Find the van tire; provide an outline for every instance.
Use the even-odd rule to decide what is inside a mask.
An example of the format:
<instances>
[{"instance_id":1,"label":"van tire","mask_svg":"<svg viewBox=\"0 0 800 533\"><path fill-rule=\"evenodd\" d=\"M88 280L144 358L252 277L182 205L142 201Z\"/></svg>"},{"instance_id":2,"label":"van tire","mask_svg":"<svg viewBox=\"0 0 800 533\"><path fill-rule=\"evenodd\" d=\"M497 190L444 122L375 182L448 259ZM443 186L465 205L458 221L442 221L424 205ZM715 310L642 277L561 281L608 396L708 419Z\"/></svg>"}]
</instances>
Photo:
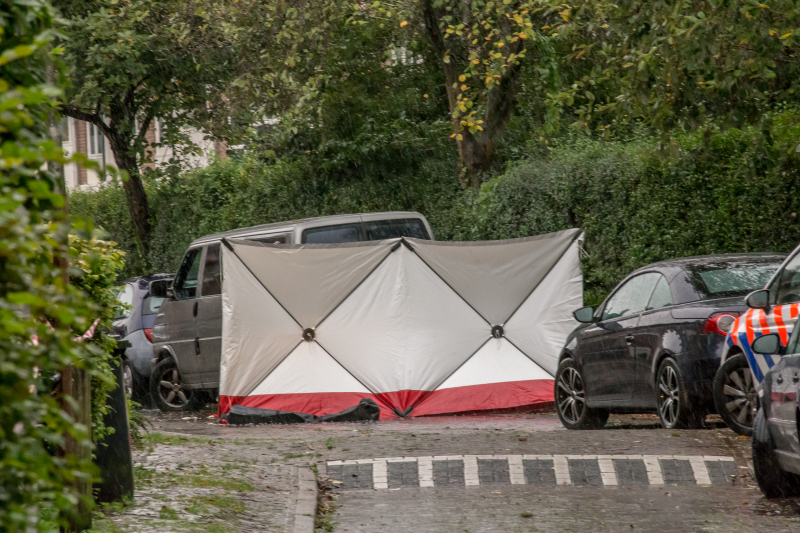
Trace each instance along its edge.
<instances>
[{"instance_id":1,"label":"van tire","mask_svg":"<svg viewBox=\"0 0 800 533\"><path fill-rule=\"evenodd\" d=\"M205 399L199 391L184 388L181 381L180 374L174 359L170 357L162 360L155 365L150 380L150 395L156 406L163 412L180 412L197 410L205 404Z\"/></svg>"}]
</instances>

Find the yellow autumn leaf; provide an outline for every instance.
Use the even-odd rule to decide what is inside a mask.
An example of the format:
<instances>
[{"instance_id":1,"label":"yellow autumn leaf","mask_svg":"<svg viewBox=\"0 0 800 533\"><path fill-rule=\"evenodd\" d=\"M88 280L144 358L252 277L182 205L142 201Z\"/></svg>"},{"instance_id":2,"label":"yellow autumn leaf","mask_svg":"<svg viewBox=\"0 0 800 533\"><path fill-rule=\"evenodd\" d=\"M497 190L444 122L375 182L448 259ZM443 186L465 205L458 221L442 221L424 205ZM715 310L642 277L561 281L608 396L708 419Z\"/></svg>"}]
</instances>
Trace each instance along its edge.
<instances>
[{"instance_id":1,"label":"yellow autumn leaf","mask_svg":"<svg viewBox=\"0 0 800 533\"><path fill-rule=\"evenodd\" d=\"M789 32L784 35L780 37L783 39L784 38L790 37L792 34L792 32Z\"/></svg>"},{"instance_id":2,"label":"yellow autumn leaf","mask_svg":"<svg viewBox=\"0 0 800 533\"><path fill-rule=\"evenodd\" d=\"M429 95L428 94L424 94L423 97L425 98L429 98Z\"/></svg>"},{"instance_id":3,"label":"yellow autumn leaf","mask_svg":"<svg viewBox=\"0 0 800 533\"><path fill-rule=\"evenodd\" d=\"M462 85L461 86L461 91L466 91L468 88L468 86L464 84Z\"/></svg>"},{"instance_id":4,"label":"yellow autumn leaf","mask_svg":"<svg viewBox=\"0 0 800 533\"><path fill-rule=\"evenodd\" d=\"M523 39L527 39L527 35L524 33L519 33L518 36Z\"/></svg>"},{"instance_id":5,"label":"yellow autumn leaf","mask_svg":"<svg viewBox=\"0 0 800 533\"><path fill-rule=\"evenodd\" d=\"M500 42L498 42L497 45L499 47L503 47L504 45L504 43Z\"/></svg>"},{"instance_id":6,"label":"yellow autumn leaf","mask_svg":"<svg viewBox=\"0 0 800 533\"><path fill-rule=\"evenodd\" d=\"M764 9L770 9L769 6L762 3L760 3L759 6L760 7Z\"/></svg>"},{"instance_id":7,"label":"yellow autumn leaf","mask_svg":"<svg viewBox=\"0 0 800 533\"><path fill-rule=\"evenodd\" d=\"M462 75L459 76L459 81L464 82L466 80L466 76L462 74Z\"/></svg>"},{"instance_id":8,"label":"yellow autumn leaf","mask_svg":"<svg viewBox=\"0 0 800 533\"><path fill-rule=\"evenodd\" d=\"M544 26L541 27L542 30L549 29L550 29L550 26L548 25Z\"/></svg>"},{"instance_id":9,"label":"yellow autumn leaf","mask_svg":"<svg viewBox=\"0 0 800 533\"><path fill-rule=\"evenodd\" d=\"M402 21L400 24L401 27L403 27L407 25L409 23L406 21Z\"/></svg>"},{"instance_id":10,"label":"yellow autumn leaf","mask_svg":"<svg viewBox=\"0 0 800 533\"><path fill-rule=\"evenodd\" d=\"M476 65L480 63L481 62L477 59L475 59L474 58L473 63Z\"/></svg>"},{"instance_id":11,"label":"yellow autumn leaf","mask_svg":"<svg viewBox=\"0 0 800 533\"><path fill-rule=\"evenodd\" d=\"M457 140L459 141L463 140L463 136L460 134L459 133L456 137Z\"/></svg>"},{"instance_id":12,"label":"yellow autumn leaf","mask_svg":"<svg viewBox=\"0 0 800 533\"><path fill-rule=\"evenodd\" d=\"M770 35L773 36L771 35L776 35L778 32L776 30L772 29L769 32Z\"/></svg>"},{"instance_id":13,"label":"yellow autumn leaf","mask_svg":"<svg viewBox=\"0 0 800 533\"><path fill-rule=\"evenodd\" d=\"M452 134L450 137L450 138L454 138L456 135L457 134Z\"/></svg>"}]
</instances>

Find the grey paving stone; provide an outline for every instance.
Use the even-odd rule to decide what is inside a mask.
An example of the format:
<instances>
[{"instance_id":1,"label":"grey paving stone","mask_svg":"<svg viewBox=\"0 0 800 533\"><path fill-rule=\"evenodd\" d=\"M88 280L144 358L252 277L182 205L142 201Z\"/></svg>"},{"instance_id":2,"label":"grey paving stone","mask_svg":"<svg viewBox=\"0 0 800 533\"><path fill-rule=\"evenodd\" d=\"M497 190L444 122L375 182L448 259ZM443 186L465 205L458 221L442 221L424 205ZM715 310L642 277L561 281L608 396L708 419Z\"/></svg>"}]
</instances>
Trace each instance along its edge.
<instances>
[{"instance_id":1,"label":"grey paving stone","mask_svg":"<svg viewBox=\"0 0 800 533\"><path fill-rule=\"evenodd\" d=\"M418 465L416 461L410 462L391 462L387 463L388 477L388 484L389 488L409 487L419 487L419 480Z\"/></svg>"},{"instance_id":2,"label":"grey paving stone","mask_svg":"<svg viewBox=\"0 0 800 533\"><path fill-rule=\"evenodd\" d=\"M738 470L736 464L732 461L704 461L709 474L712 484L731 484L738 475Z\"/></svg>"},{"instance_id":3,"label":"grey paving stone","mask_svg":"<svg viewBox=\"0 0 800 533\"><path fill-rule=\"evenodd\" d=\"M433 462L433 470L434 486L438 487L443 486L465 486L464 473L464 465L463 460L439 460Z\"/></svg>"},{"instance_id":4,"label":"grey paving stone","mask_svg":"<svg viewBox=\"0 0 800 533\"><path fill-rule=\"evenodd\" d=\"M556 485L556 480L553 462L552 460L523 460L523 468L526 484L531 485Z\"/></svg>"},{"instance_id":5,"label":"grey paving stone","mask_svg":"<svg viewBox=\"0 0 800 533\"><path fill-rule=\"evenodd\" d=\"M372 464L348 464L342 465L327 466L328 476L330 479L342 482L341 488L346 490L369 489L373 488L372 468Z\"/></svg>"},{"instance_id":6,"label":"grey paving stone","mask_svg":"<svg viewBox=\"0 0 800 533\"><path fill-rule=\"evenodd\" d=\"M660 461L664 482L668 484L674 483L677 484L696 484L690 462L687 460L661 459Z\"/></svg>"},{"instance_id":7,"label":"grey paving stone","mask_svg":"<svg viewBox=\"0 0 800 533\"><path fill-rule=\"evenodd\" d=\"M577 486L581 485L602 486L603 484L599 466L596 459L573 459L568 461L570 477L572 484Z\"/></svg>"},{"instance_id":8,"label":"grey paving stone","mask_svg":"<svg viewBox=\"0 0 800 533\"><path fill-rule=\"evenodd\" d=\"M625 487L636 485L647 485L649 482L645 465L643 460L615 459L613 461L617 477L618 485Z\"/></svg>"},{"instance_id":9,"label":"grey paving stone","mask_svg":"<svg viewBox=\"0 0 800 533\"><path fill-rule=\"evenodd\" d=\"M484 485L500 483L501 484L510 484L509 468L508 461L504 459L478 459L478 475L480 484Z\"/></svg>"}]
</instances>

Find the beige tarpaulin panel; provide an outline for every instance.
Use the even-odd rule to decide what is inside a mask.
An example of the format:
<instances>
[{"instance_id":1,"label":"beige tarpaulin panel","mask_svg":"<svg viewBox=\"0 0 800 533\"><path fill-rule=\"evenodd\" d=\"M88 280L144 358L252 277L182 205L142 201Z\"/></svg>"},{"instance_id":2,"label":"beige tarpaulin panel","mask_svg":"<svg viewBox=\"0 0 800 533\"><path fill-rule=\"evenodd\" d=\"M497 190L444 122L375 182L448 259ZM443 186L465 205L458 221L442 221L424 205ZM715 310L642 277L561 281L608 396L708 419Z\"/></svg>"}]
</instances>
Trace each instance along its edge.
<instances>
[{"instance_id":1,"label":"beige tarpaulin panel","mask_svg":"<svg viewBox=\"0 0 800 533\"><path fill-rule=\"evenodd\" d=\"M391 251L392 246L400 240L396 239L389 241L335 245L302 245L294 247L254 243L250 241L229 241L238 257L245 263L256 277L297 321L305 328L315 328Z\"/></svg>"},{"instance_id":2,"label":"beige tarpaulin panel","mask_svg":"<svg viewBox=\"0 0 800 533\"><path fill-rule=\"evenodd\" d=\"M222 413L234 404L320 415L343 410L368 397L380 403L383 416L421 415L533 405L552 401L552 376L565 339L577 323L570 313L583 304L577 229L512 241L441 244L409 239L337 245L265 245L240 241L223 241L223 343L220 392Z\"/></svg>"},{"instance_id":3,"label":"beige tarpaulin panel","mask_svg":"<svg viewBox=\"0 0 800 533\"><path fill-rule=\"evenodd\" d=\"M249 271L236 255L223 246L224 279L223 284L223 351L220 370L220 395L231 396L248 395L302 340L302 329Z\"/></svg>"},{"instance_id":4,"label":"beige tarpaulin panel","mask_svg":"<svg viewBox=\"0 0 800 533\"><path fill-rule=\"evenodd\" d=\"M415 251L431 268L492 325L504 324L547 274L581 230L570 229L548 235L504 241L493 241L469 243L455 242L450 243L408 239Z\"/></svg>"},{"instance_id":5,"label":"beige tarpaulin panel","mask_svg":"<svg viewBox=\"0 0 800 533\"><path fill-rule=\"evenodd\" d=\"M375 394L397 391L411 391L401 397L388 399L392 407L405 411L419 397L415 392L431 390L470 357L490 336L491 327L481 318L407 247L402 246L394 252L317 328L317 341Z\"/></svg>"},{"instance_id":6,"label":"beige tarpaulin panel","mask_svg":"<svg viewBox=\"0 0 800 533\"><path fill-rule=\"evenodd\" d=\"M567 336L578 325L571 312L584 306L578 242L574 242L552 269L550 273L508 321L505 326L505 336L527 355L552 375L557 371L558 359Z\"/></svg>"}]
</instances>

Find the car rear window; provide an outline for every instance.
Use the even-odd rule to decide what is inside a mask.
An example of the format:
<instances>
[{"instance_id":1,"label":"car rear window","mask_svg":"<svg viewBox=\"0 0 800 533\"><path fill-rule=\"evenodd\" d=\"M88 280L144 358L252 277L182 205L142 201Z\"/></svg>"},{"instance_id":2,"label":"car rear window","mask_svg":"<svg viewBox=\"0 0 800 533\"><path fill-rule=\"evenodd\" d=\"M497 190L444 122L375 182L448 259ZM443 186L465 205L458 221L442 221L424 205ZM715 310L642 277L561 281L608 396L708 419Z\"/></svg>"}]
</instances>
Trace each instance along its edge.
<instances>
[{"instance_id":1,"label":"car rear window","mask_svg":"<svg viewBox=\"0 0 800 533\"><path fill-rule=\"evenodd\" d=\"M151 297L147 297L143 300L142 311L142 315L148 315L157 314L159 309L163 303L164 298Z\"/></svg>"},{"instance_id":2,"label":"car rear window","mask_svg":"<svg viewBox=\"0 0 800 533\"><path fill-rule=\"evenodd\" d=\"M741 295L743 296L754 290L763 288L779 266L779 263L744 263L739 262L728 264L713 264L693 266L689 268L694 287L702 297L707 299Z\"/></svg>"},{"instance_id":3,"label":"car rear window","mask_svg":"<svg viewBox=\"0 0 800 533\"><path fill-rule=\"evenodd\" d=\"M371 221L365 222L367 237L370 240L381 240L394 238L405 237L420 239L430 239L426 229L421 220L417 219L396 219L390 220Z\"/></svg>"}]
</instances>

